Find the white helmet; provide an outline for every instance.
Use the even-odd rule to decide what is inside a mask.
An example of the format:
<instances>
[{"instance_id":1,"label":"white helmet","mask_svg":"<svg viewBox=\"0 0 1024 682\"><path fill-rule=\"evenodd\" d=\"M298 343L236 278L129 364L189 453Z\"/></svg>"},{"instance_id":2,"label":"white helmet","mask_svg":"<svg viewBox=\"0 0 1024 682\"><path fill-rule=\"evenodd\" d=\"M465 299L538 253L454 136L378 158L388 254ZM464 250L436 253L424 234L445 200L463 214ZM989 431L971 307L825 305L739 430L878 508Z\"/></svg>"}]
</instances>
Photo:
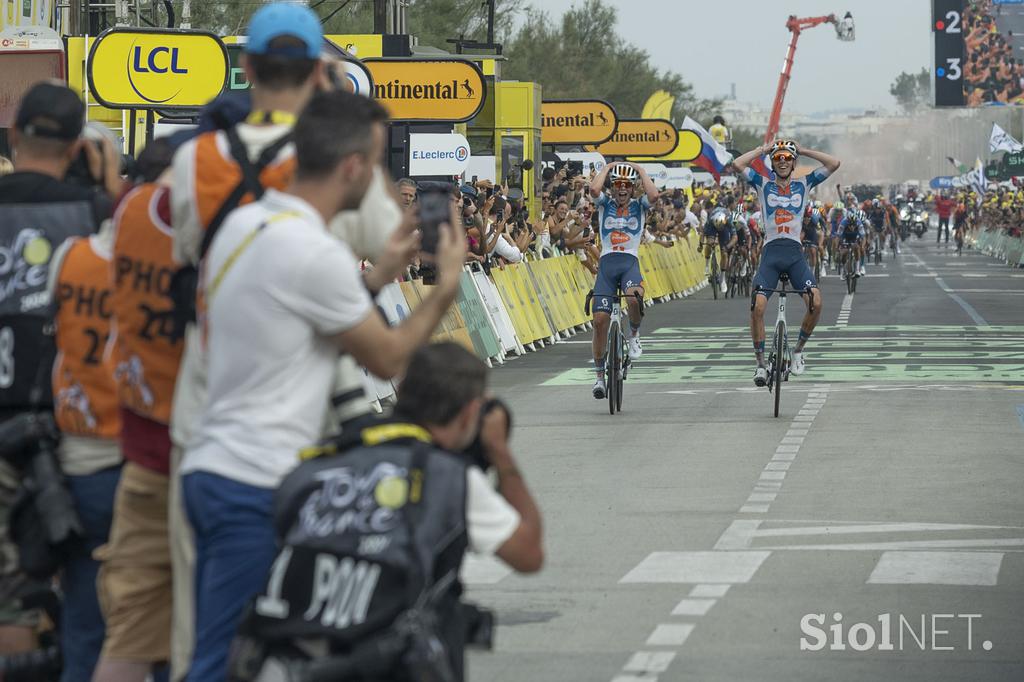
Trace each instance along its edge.
<instances>
[{"instance_id":1,"label":"white helmet","mask_svg":"<svg viewBox=\"0 0 1024 682\"><path fill-rule=\"evenodd\" d=\"M623 180L627 180L634 183L636 182L639 176L635 168L628 164L624 163L615 163L610 170L610 178L612 182Z\"/></svg>"}]
</instances>

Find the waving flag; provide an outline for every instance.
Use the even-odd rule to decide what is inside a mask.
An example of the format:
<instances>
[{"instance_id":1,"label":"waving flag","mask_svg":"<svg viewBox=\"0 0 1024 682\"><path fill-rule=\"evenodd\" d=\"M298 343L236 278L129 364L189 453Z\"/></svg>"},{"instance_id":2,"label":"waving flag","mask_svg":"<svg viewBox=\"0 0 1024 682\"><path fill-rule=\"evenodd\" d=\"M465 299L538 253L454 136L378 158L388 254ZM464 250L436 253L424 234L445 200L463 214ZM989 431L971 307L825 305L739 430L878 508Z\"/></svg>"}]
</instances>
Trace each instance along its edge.
<instances>
[{"instance_id":1,"label":"waving flag","mask_svg":"<svg viewBox=\"0 0 1024 682\"><path fill-rule=\"evenodd\" d=\"M1024 146L1010 135L997 124L993 123L990 139L990 153L1001 151L1015 153L1024 150Z\"/></svg>"},{"instance_id":2,"label":"waving flag","mask_svg":"<svg viewBox=\"0 0 1024 682\"><path fill-rule=\"evenodd\" d=\"M715 178L716 182L720 182L720 176L725 167L732 161L732 157L724 147L720 144L698 123L688 116L686 116L681 129L692 131L698 135L703 143L700 155L692 162L696 165L711 173Z\"/></svg>"}]
</instances>

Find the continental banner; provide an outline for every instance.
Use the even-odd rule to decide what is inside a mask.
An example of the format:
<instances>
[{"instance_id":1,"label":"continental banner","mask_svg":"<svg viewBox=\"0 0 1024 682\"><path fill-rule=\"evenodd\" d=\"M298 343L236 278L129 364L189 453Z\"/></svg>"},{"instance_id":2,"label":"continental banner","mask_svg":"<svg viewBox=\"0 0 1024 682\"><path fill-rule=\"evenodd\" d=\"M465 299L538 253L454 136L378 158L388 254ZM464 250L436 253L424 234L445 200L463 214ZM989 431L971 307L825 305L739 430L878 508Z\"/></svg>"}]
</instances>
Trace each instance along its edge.
<instances>
[{"instance_id":1,"label":"continental banner","mask_svg":"<svg viewBox=\"0 0 1024 682\"><path fill-rule=\"evenodd\" d=\"M375 98L388 109L391 120L409 122L465 122L476 116L483 107L486 93L483 73L475 63L459 59L404 59L370 58L363 61L372 76Z\"/></svg>"},{"instance_id":2,"label":"continental banner","mask_svg":"<svg viewBox=\"0 0 1024 682\"><path fill-rule=\"evenodd\" d=\"M661 119L620 119L616 131L608 141L596 146L587 146L588 151L596 151L606 157L658 157L672 153L678 143L678 131L670 121Z\"/></svg>"},{"instance_id":3,"label":"continental banner","mask_svg":"<svg viewBox=\"0 0 1024 682\"><path fill-rule=\"evenodd\" d=\"M542 144L601 144L613 136L618 123L618 119L614 107L602 100L554 100L541 102Z\"/></svg>"}]
</instances>

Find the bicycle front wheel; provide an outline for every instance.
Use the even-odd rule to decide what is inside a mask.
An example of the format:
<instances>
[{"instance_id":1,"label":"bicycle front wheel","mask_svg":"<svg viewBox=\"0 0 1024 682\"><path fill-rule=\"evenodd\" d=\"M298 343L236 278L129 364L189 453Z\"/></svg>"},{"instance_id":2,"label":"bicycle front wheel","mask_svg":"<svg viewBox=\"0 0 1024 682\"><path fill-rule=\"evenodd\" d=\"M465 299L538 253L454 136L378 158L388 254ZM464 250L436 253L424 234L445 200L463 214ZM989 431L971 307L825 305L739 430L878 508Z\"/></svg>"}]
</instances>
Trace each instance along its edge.
<instances>
[{"instance_id":1,"label":"bicycle front wheel","mask_svg":"<svg viewBox=\"0 0 1024 682\"><path fill-rule=\"evenodd\" d=\"M608 340L608 351L606 365L607 380L606 384L609 410L611 415L615 415L617 402L617 393L620 383L622 356L622 343L619 323L616 319L610 324Z\"/></svg>"},{"instance_id":2,"label":"bicycle front wheel","mask_svg":"<svg viewBox=\"0 0 1024 682\"><path fill-rule=\"evenodd\" d=\"M772 369L774 374L773 378L773 382L775 386L774 397L774 416L777 418L779 414L781 391L783 379L783 367L785 363L784 348L784 344L785 328L781 320L777 325L775 332L774 345L774 349L776 360Z\"/></svg>"}]
</instances>

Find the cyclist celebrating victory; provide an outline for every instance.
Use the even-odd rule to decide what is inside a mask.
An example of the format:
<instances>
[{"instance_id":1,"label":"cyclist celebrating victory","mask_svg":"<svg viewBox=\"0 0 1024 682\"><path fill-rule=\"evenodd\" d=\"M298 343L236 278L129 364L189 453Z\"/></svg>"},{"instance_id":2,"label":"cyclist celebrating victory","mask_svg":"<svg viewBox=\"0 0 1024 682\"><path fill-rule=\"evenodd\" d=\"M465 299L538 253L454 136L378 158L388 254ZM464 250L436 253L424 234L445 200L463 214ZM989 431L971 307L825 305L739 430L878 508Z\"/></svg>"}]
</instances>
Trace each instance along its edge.
<instances>
[{"instance_id":1,"label":"cyclist celebrating victory","mask_svg":"<svg viewBox=\"0 0 1024 682\"><path fill-rule=\"evenodd\" d=\"M634 293L643 294L639 257L639 249L644 237L646 213L658 199L659 192L643 168L631 163L616 163L604 166L591 183L590 191L598 211L601 254L594 289L594 332L592 346L597 377L593 389L594 398L602 399L606 396L605 377L605 365L606 343L613 297L620 291L630 297L627 301L631 332L629 340L629 359L638 359L642 353L639 334L641 319L640 304L633 297ZM642 184L643 193L638 199L634 199L634 190L638 179ZM612 186L611 194L604 192L605 184L610 175Z\"/></svg>"},{"instance_id":2,"label":"cyclist celebrating victory","mask_svg":"<svg viewBox=\"0 0 1024 682\"><path fill-rule=\"evenodd\" d=\"M808 193L838 169L841 161L830 155L815 150L800 150L794 141L780 140L771 145L763 145L735 159L733 163L757 192L762 210L765 243L760 265L753 281L754 293L751 308L751 334L757 362L754 379L758 387L767 385L767 371L764 364L765 335L764 314L770 293L777 285L781 273L786 272L795 289L806 289L810 293L803 295L808 307L792 357L792 373L799 375L805 371L804 348L821 314L821 297L814 276L802 253L800 236L803 215L808 207ZM800 153L823 164L805 177L793 178L792 173ZM750 162L770 152L774 178L765 178L749 167Z\"/></svg>"}]
</instances>

